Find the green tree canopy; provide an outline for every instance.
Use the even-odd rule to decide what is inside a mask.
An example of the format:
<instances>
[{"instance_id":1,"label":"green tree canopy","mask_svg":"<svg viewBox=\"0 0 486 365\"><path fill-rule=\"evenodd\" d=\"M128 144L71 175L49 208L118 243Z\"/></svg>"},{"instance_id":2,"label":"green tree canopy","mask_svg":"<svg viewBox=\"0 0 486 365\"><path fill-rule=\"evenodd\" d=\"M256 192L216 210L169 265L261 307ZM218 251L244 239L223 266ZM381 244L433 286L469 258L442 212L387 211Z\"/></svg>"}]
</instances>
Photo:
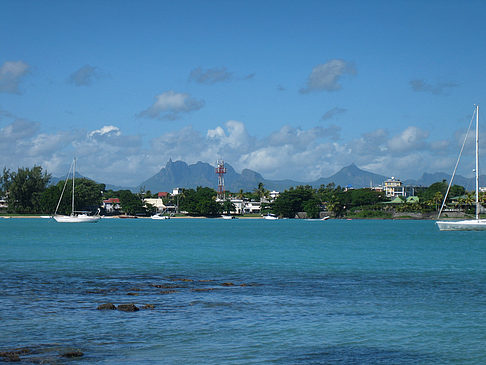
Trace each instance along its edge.
<instances>
[{"instance_id":1,"label":"green tree canopy","mask_svg":"<svg viewBox=\"0 0 486 365\"><path fill-rule=\"evenodd\" d=\"M299 186L285 191L279 195L273 204L272 210L275 214L290 218L294 218L297 213L300 212L305 211L304 204L305 203L311 200L315 202L317 199L313 188L309 186ZM306 207L310 212L314 212L313 203L307 203Z\"/></svg>"},{"instance_id":2,"label":"green tree canopy","mask_svg":"<svg viewBox=\"0 0 486 365\"><path fill-rule=\"evenodd\" d=\"M38 166L34 166L32 169L26 168L20 168L15 172L8 169L4 168L1 180L2 195L7 195L8 211L18 213L35 213L39 211L39 203L41 194L45 191L47 185L52 175L42 171L42 167Z\"/></svg>"},{"instance_id":3,"label":"green tree canopy","mask_svg":"<svg viewBox=\"0 0 486 365\"><path fill-rule=\"evenodd\" d=\"M105 185L96 183L92 180L85 178L75 178L75 211L95 211L100 206ZM63 181L59 181L56 185L50 187L43 192L40 199L40 211L44 213L53 213L55 210L65 183L66 187L58 209L59 214L71 214L72 184L72 179L68 179L67 182Z\"/></svg>"},{"instance_id":4,"label":"green tree canopy","mask_svg":"<svg viewBox=\"0 0 486 365\"><path fill-rule=\"evenodd\" d=\"M143 202L137 194L133 194L130 190L121 190L117 192L117 194L120 200L120 204L123 210L126 214L133 215L142 213L145 214L146 212Z\"/></svg>"},{"instance_id":5,"label":"green tree canopy","mask_svg":"<svg viewBox=\"0 0 486 365\"><path fill-rule=\"evenodd\" d=\"M222 209L222 205L216 202L215 198L217 194L215 190L207 187L202 187L198 186L196 190L192 189L184 189L182 198L180 202L180 209L187 212L192 215L215 216L221 214Z\"/></svg>"}]
</instances>

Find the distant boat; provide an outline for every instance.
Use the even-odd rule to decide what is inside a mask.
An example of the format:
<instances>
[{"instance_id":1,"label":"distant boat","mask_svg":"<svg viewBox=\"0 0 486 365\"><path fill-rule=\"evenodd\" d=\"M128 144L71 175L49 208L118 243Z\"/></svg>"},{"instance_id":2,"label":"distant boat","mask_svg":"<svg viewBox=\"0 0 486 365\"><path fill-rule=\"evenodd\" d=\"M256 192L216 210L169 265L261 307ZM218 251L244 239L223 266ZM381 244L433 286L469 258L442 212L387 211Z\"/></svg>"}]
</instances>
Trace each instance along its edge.
<instances>
[{"instance_id":1,"label":"distant boat","mask_svg":"<svg viewBox=\"0 0 486 365\"><path fill-rule=\"evenodd\" d=\"M71 215L61 215L57 214L68 180L69 172L66 178L65 183L54 214L53 217L57 222L62 223L97 223L100 219L99 215L90 216L83 212L77 212L74 210L75 198L75 177L76 159L74 159L70 169L70 172L72 169L72 188L71 211Z\"/></svg>"},{"instance_id":2,"label":"distant boat","mask_svg":"<svg viewBox=\"0 0 486 365\"><path fill-rule=\"evenodd\" d=\"M226 220L236 219L236 217L231 215L222 215L221 217Z\"/></svg>"},{"instance_id":3,"label":"distant boat","mask_svg":"<svg viewBox=\"0 0 486 365\"><path fill-rule=\"evenodd\" d=\"M323 220L322 221L330 219L330 216L326 216L322 218L319 220Z\"/></svg>"},{"instance_id":4,"label":"distant boat","mask_svg":"<svg viewBox=\"0 0 486 365\"><path fill-rule=\"evenodd\" d=\"M477 105L475 109L476 123L476 133L475 144L476 148L475 161L475 202L476 208L475 215L475 219L455 221L437 221L436 223L440 231L481 231L486 230L486 219L479 219L479 210L480 206L479 199L479 115L479 108ZM446 202L448 194L454 178L455 173L471 127L472 122L474 118L472 118L471 123L469 127L454 170L439 213L437 218L439 219Z\"/></svg>"},{"instance_id":5,"label":"distant boat","mask_svg":"<svg viewBox=\"0 0 486 365\"><path fill-rule=\"evenodd\" d=\"M279 218L273 214L269 213L267 215L263 216L264 219L269 220L276 220Z\"/></svg>"},{"instance_id":6,"label":"distant boat","mask_svg":"<svg viewBox=\"0 0 486 365\"><path fill-rule=\"evenodd\" d=\"M157 213L153 215L152 214L151 219L158 220L166 220L171 218L169 216L165 216L160 213Z\"/></svg>"}]
</instances>

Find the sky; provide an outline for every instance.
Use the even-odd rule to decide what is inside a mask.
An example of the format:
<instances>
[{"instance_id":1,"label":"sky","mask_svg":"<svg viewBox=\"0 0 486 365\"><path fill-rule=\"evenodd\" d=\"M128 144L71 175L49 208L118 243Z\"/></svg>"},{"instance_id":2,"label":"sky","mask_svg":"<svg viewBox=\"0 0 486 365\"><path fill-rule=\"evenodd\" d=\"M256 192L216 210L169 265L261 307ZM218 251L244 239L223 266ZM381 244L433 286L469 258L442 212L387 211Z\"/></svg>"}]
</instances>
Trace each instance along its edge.
<instances>
[{"instance_id":1,"label":"sky","mask_svg":"<svg viewBox=\"0 0 486 365\"><path fill-rule=\"evenodd\" d=\"M75 155L80 173L97 181L122 186L136 186L162 169L169 159L194 163L201 161L214 165L221 157L239 172L247 167L270 179L292 179L304 182L330 176L351 163L367 171L403 179L419 178L425 172L452 172L475 104L480 106L480 121L486 106L486 1L282 1L145 1L69 0L65 1L3 0L0 4L0 168L15 169L39 165L54 176L64 177ZM469 143L459 173L471 177L473 165Z\"/></svg>"}]
</instances>

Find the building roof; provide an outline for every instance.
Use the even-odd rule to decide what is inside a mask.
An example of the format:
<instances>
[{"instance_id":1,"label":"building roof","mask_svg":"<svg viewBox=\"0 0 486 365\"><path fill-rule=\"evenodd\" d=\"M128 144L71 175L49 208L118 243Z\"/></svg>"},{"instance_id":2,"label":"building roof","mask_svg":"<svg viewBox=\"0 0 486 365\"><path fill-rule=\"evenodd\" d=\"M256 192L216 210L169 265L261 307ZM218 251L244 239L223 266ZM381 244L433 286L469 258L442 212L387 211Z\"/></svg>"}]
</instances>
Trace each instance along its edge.
<instances>
[{"instance_id":1,"label":"building roof","mask_svg":"<svg viewBox=\"0 0 486 365\"><path fill-rule=\"evenodd\" d=\"M406 203L418 203L419 201L419 197L415 196L409 196L408 198L407 196Z\"/></svg>"},{"instance_id":2,"label":"building roof","mask_svg":"<svg viewBox=\"0 0 486 365\"><path fill-rule=\"evenodd\" d=\"M158 192L158 196L159 198L162 197L167 197L169 193L167 192Z\"/></svg>"},{"instance_id":3,"label":"building roof","mask_svg":"<svg viewBox=\"0 0 486 365\"><path fill-rule=\"evenodd\" d=\"M392 200L388 202L385 202L385 204L401 204L405 202L398 196L396 197Z\"/></svg>"},{"instance_id":4,"label":"building roof","mask_svg":"<svg viewBox=\"0 0 486 365\"><path fill-rule=\"evenodd\" d=\"M119 198L110 198L108 199L103 201L104 203L119 204L120 202Z\"/></svg>"}]
</instances>

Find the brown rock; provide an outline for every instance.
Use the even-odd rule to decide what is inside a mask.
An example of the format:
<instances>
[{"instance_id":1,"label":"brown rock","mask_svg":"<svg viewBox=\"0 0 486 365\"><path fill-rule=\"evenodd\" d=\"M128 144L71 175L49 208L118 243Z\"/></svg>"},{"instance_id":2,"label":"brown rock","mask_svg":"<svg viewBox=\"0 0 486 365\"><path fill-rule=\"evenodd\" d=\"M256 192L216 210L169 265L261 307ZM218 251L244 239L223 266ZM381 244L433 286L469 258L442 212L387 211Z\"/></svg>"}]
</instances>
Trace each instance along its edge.
<instances>
[{"instance_id":1,"label":"brown rock","mask_svg":"<svg viewBox=\"0 0 486 365\"><path fill-rule=\"evenodd\" d=\"M0 356L4 362L17 362L21 361L21 360L18 353L16 352L0 352Z\"/></svg>"},{"instance_id":2,"label":"brown rock","mask_svg":"<svg viewBox=\"0 0 486 365\"><path fill-rule=\"evenodd\" d=\"M142 309L154 309L155 307L155 305L151 304L147 304L143 306L142 305Z\"/></svg>"},{"instance_id":3,"label":"brown rock","mask_svg":"<svg viewBox=\"0 0 486 365\"><path fill-rule=\"evenodd\" d=\"M71 351L67 351L61 354L62 357L71 358L80 357L84 355L80 350L69 350Z\"/></svg>"},{"instance_id":4,"label":"brown rock","mask_svg":"<svg viewBox=\"0 0 486 365\"><path fill-rule=\"evenodd\" d=\"M128 304L122 304L118 305L117 309L120 311L130 312L134 312L139 310L139 308L132 303Z\"/></svg>"},{"instance_id":5,"label":"brown rock","mask_svg":"<svg viewBox=\"0 0 486 365\"><path fill-rule=\"evenodd\" d=\"M104 303L106 304L102 304L97 307L98 310L115 310L116 308L116 306L114 304L110 303Z\"/></svg>"},{"instance_id":6,"label":"brown rock","mask_svg":"<svg viewBox=\"0 0 486 365\"><path fill-rule=\"evenodd\" d=\"M235 284L231 282L227 282L220 284L223 286L228 286L226 287L230 286L234 286Z\"/></svg>"}]
</instances>

